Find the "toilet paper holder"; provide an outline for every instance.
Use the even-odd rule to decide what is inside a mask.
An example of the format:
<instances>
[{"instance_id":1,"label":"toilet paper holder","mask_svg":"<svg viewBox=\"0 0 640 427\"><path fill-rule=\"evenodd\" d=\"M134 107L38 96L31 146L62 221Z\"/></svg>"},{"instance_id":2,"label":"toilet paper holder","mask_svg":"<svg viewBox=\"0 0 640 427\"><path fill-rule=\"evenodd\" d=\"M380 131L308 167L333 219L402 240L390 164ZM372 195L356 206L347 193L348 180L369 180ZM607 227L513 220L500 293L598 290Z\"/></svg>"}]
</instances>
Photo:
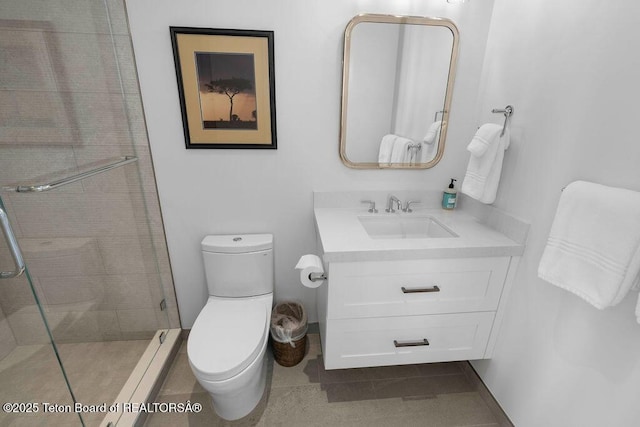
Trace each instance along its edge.
<instances>
[{"instance_id":1,"label":"toilet paper holder","mask_svg":"<svg viewBox=\"0 0 640 427\"><path fill-rule=\"evenodd\" d=\"M311 272L308 276L309 278L312 282L325 280L328 278L327 277L325 273L321 273Z\"/></svg>"}]
</instances>

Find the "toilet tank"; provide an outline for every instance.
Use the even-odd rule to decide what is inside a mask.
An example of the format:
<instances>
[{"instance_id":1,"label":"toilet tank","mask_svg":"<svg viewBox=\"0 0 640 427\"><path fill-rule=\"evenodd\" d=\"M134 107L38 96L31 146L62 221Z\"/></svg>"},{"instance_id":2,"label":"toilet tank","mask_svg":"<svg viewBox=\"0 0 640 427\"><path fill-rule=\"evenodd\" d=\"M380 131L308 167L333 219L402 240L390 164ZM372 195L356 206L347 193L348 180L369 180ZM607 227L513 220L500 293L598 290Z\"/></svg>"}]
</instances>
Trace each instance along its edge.
<instances>
[{"instance_id":1,"label":"toilet tank","mask_svg":"<svg viewBox=\"0 0 640 427\"><path fill-rule=\"evenodd\" d=\"M241 297L261 295L274 292L273 234L248 234L246 235L210 235L205 237L201 243L202 252L209 295L223 297Z\"/></svg>"}]
</instances>

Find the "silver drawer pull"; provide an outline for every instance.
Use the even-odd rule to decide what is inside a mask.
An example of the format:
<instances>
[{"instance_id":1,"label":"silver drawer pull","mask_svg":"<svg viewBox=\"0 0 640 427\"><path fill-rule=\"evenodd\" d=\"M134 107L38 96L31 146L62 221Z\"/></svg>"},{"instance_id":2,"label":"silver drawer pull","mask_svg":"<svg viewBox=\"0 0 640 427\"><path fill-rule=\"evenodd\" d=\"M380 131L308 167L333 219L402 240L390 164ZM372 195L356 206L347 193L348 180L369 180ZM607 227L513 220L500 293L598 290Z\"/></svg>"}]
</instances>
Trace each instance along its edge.
<instances>
[{"instance_id":1,"label":"silver drawer pull","mask_svg":"<svg viewBox=\"0 0 640 427\"><path fill-rule=\"evenodd\" d=\"M401 287L402 292L406 294L407 293L423 293L436 292L440 292L440 288L436 285L434 285L434 286L426 288L411 288Z\"/></svg>"},{"instance_id":2,"label":"silver drawer pull","mask_svg":"<svg viewBox=\"0 0 640 427\"><path fill-rule=\"evenodd\" d=\"M425 337L424 339L416 341L402 341L394 340L394 345L396 348L401 347L425 346L429 346L429 342Z\"/></svg>"}]
</instances>

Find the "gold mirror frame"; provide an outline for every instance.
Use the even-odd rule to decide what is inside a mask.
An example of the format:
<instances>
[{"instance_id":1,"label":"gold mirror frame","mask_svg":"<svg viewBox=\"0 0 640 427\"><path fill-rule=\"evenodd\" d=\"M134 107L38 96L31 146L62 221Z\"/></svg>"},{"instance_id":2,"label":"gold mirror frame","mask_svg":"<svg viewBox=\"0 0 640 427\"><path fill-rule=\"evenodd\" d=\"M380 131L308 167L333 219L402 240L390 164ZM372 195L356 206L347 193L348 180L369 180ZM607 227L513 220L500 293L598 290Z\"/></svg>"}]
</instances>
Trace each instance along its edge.
<instances>
[{"instance_id":1,"label":"gold mirror frame","mask_svg":"<svg viewBox=\"0 0 640 427\"><path fill-rule=\"evenodd\" d=\"M444 153L455 74L458 54L459 34L457 26L450 20L445 18L429 17L400 16L376 14L360 14L351 19L345 30L344 43L341 112L340 137L339 151L342 162L348 167L358 169L427 169L436 165L441 159ZM357 24L366 22L371 23L385 23L445 27L451 31L453 38L445 96L442 120L444 125L441 129L437 152L433 159L427 163L413 164L382 164L375 162L354 162L348 159L346 153L346 136L349 74L352 31Z\"/></svg>"}]
</instances>

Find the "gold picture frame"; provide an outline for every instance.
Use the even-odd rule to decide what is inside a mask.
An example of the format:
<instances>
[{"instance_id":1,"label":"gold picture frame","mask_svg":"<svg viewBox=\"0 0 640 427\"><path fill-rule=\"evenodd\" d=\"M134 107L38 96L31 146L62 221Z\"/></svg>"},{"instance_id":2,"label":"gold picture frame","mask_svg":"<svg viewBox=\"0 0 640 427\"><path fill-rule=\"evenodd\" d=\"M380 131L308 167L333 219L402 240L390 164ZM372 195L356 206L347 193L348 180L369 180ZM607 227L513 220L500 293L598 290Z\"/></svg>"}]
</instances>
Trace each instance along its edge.
<instances>
[{"instance_id":1,"label":"gold picture frame","mask_svg":"<svg viewBox=\"0 0 640 427\"><path fill-rule=\"evenodd\" d=\"M242 148L265 149L276 149L275 89L273 31L265 31L179 27L170 27L182 116L186 148L238 149Z\"/></svg>"}]
</instances>

